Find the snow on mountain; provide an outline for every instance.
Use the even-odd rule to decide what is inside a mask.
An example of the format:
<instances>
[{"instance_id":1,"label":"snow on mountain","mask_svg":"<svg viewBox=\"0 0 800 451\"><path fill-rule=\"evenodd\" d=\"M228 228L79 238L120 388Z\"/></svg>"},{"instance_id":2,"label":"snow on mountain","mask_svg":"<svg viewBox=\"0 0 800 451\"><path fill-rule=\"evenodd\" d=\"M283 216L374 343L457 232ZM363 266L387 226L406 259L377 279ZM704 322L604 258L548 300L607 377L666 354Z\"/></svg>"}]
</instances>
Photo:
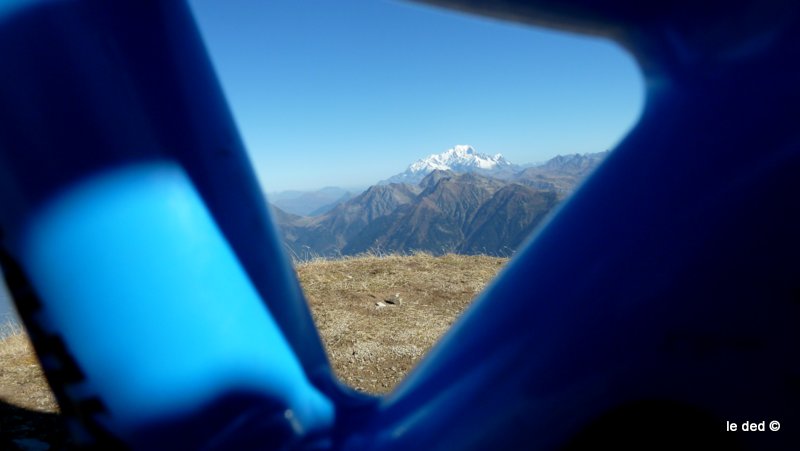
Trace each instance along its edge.
<instances>
[{"instance_id":1,"label":"snow on mountain","mask_svg":"<svg viewBox=\"0 0 800 451\"><path fill-rule=\"evenodd\" d=\"M393 176L381 182L382 184L391 183L402 183L417 184L427 175L435 170L447 170L459 173L467 173L476 172L482 175L501 177L506 177L521 168L508 161L500 154L491 155L479 153L472 147L468 145L458 145L442 153L430 155L413 163L402 173Z\"/></svg>"}]
</instances>

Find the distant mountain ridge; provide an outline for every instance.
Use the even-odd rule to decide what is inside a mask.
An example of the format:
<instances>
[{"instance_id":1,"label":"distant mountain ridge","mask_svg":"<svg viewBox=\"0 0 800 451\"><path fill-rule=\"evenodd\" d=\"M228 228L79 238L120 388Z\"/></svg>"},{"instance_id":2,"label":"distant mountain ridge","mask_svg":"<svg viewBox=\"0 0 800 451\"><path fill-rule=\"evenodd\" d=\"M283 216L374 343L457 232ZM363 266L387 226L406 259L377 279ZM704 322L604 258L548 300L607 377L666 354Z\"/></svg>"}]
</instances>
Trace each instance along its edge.
<instances>
[{"instance_id":1,"label":"distant mountain ridge","mask_svg":"<svg viewBox=\"0 0 800 451\"><path fill-rule=\"evenodd\" d=\"M490 177L473 170L459 173L452 170L432 169L417 183L386 183L375 185L318 217L295 217L274 207L276 221L281 227L285 245L296 257L352 255L371 250L401 253L423 251L438 255L450 252L469 254L510 255L566 196L600 163L608 152L596 154L558 156L542 164L498 177Z\"/></svg>"},{"instance_id":2,"label":"distant mountain ridge","mask_svg":"<svg viewBox=\"0 0 800 451\"><path fill-rule=\"evenodd\" d=\"M610 152L605 152L580 154L559 155L541 164L528 167L514 175L512 179L533 188L545 190L554 190L563 194L571 192L579 182L591 173L603 160Z\"/></svg>"},{"instance_id":3,"label":"distant mountain ridge","mask_svg":"<svg viewBox=\"0 0 800 451\"><path fill-rule=\"evenodd\" d=\"M509 176L519 171L521 167L508 161L500 154L491 155L479 153L470 145L458 145L439 154L434 154L414 162L403 172L395 175L386 180L380 182L381 184L396 183L419 184L425 176L436 170L452 171L458 173L474 173L501 178Z\"/></svg>"},{"instance_id":4,"label":"distant mountain ridge","mask_svg":"<svg viewBox=\"0 0 800 451\"><path fill-rule=\"evenodd\" d=\"M287 213L303 216L315 216L326 213L331 210L337 205L350 199L354 196L350 191L337 187L326 187L312 191L285 191L269 193L268 196L271 203Z\"/></svg>"}]
</instances>

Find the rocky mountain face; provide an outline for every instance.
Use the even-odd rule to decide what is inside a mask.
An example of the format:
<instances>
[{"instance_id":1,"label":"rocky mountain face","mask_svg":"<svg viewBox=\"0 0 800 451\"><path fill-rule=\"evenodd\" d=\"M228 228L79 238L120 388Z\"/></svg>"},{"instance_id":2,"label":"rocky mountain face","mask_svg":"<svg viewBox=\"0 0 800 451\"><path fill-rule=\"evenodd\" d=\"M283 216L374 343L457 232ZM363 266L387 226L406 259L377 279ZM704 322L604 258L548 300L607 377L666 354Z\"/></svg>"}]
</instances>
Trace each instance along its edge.
<instances>
[{"instance_id":1,"label":"rocky mountain face","mask_svg":"<svg viewBox=\"0 0 800 451\"><path fill-rule=\"evenodd\" d=\"M472 254L508 255L515 251L554 208L561 199L557 192L537 190L518 184L509 184L495 193L489 201L482 205L465 234L465 238L459 249L459 253Z\"/></svg>"},{"instance_id":2,"label":"rocky mountain face","mask_svg":"<svg viewBox=\"0 0 800 451\"><path fill-rule=\"evenodd\" d=\"M390 184L388 185L375 185L350 200L340 204L325 214L315 217L293 217L273 207L276 212L275 219L282 230L287 230L283 234L285 244L297 257L314 256L332 256L343 254L342 249L355 239L367 226L392 213L400 207L413 201L421 190L418 186L399 184Z\"/></svg>"},{"instance_id":3,"label":"rocky mountain face","mask_svg":"<svg viewBox=\"0 0 800 451\"><path fill-rule=\"evenodd\" d=\"M470 254L511 255L559 203L602 161L606 153L596 154L559 156L542 165L528 168L502 178L485 176L473 171L458 173L451 170L432 169L417 184L401 183L378 184L318 217L302 217L289 214L273 207L275 220L281 228L286 246L297 257L352 255L371 250L390 252L426 251L436 255L451 252Z\"/></svg>"},{"instance_id":4,"label":"rocky mountain face","mask_svg":"<svg viewBox=\"0 0 800 451\"><path fill-rule=\"evenodd\" d=\"M354 254L372 249L378 249L389 252L398 252L418 250L439 254L459 251L467 230L481 206L489 200L504 185L502 181L474 174L457 174L450 172L443 174L438 170L427 176L420 184L427 186L413 201L384 218L384 220L366 227L362 233L348 244L342 251L346 254Z\"/></svg>"}]
</instances>

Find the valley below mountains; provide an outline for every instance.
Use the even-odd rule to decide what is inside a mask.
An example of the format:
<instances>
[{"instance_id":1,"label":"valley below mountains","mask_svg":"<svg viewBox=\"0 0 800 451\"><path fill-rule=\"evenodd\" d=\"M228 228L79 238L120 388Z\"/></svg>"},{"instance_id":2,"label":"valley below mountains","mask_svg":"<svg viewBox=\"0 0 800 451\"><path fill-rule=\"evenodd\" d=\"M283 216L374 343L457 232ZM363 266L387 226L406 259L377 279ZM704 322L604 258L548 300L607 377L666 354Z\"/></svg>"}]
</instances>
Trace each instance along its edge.
<instances>
[{"instance_id":1,"label":"valley below mountains","mask_svg":"<svg viewBox=\"0 0 800 451\"><path fill-rule=\"evenodd\" d=\"M524 168L510 165L499 156L490 157L479 154L467 146L457 146L458 153L433 155L428 159L438 158L432 166L423 168L424 159L415 163L404 173L370 187L356 196L345 199L323 214L316 216L301 216L289 213L272 204L273 218L279 227L286 249L295 259L306 260L316 257L331 257L360 254L365 252L394 253L426 252L435 255L450 253L475 255L510 256L538 225L557 207L604 158L608 152L558 156L540 165ZM442 156L463 160L468 158L500 161L497 170L480 160L471 171L469 164L449 165L441 164ZM409 180L405 183L396 183L391 180Z\"/></svg>"}]
</instances>

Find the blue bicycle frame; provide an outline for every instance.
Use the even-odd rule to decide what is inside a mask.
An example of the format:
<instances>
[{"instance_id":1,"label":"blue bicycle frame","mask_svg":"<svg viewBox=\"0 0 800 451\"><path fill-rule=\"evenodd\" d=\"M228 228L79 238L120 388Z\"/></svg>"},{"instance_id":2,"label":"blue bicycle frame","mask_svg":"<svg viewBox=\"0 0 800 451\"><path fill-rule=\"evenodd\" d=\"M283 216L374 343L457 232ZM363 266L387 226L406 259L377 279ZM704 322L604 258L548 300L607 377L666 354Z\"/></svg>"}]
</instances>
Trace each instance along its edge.
<instances>
[{"instance_id":1,"label":"blue bicycle frame","mask_svg":"<svg viewBox=\"0 0 800 451\"><path fill-rule=\"evenodd\" d=\"M453 328L396 390L384 397L361 396L334 377L293 271L282 249L251 166L187 6L180 1L10 0L0 5L0 257L9 286L78 446L146 449L536 449L697 444L797 449L800 420L800 327L800 4L791 1L749 2L516 1L458 0L432 2L507 19L615 38L635 55L647 79L647 103L641 120L586 183L527 244ZM749 434L726 432L726 423L781 422L783 429Z\"/></svg>"}]
</instances>

